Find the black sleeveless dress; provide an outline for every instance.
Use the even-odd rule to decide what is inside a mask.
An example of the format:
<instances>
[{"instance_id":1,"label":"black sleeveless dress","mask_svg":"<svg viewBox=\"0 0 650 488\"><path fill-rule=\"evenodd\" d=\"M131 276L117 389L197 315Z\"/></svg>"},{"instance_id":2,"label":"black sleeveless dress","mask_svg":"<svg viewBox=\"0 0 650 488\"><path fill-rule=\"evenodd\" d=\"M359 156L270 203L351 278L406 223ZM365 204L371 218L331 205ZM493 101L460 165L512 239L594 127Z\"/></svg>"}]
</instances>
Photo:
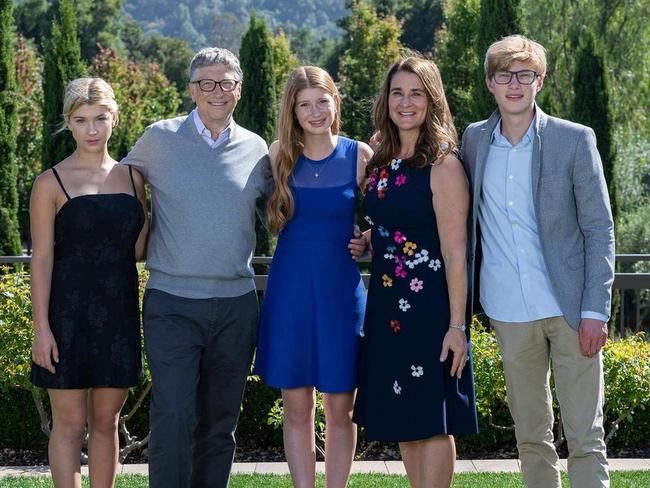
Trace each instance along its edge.
<instances>
[{"instance_id":1,"label":"black sleeveless dress","mask_svg":"<svg viewBox=\"0 0 650 488\"><path fill-rule=\"evenodd\" d=\"M138 278L135 256L135 244L144 223L144 211L137 197L130 166L129 168L134 194L90 194L70 198L56 170L52 170L68 200L54 217L54 253L49 310L49 323L59 351L59 362L54 364L57 373L52 373L32 362L31 382L38 387L64 389L82 389L96 387L131 387L138 383L141 371L140 325L138 303Z\"/></svg>"}]
</instances>

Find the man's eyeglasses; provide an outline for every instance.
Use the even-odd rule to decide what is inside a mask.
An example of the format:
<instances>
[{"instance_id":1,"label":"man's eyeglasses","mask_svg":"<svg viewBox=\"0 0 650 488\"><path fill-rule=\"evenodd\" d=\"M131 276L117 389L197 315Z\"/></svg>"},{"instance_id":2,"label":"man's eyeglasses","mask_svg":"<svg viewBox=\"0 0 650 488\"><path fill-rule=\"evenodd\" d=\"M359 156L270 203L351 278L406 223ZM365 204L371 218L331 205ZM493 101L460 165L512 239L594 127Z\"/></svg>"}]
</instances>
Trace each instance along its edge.
<instances>
[{"instance_id":1,"label":"man's eyeglasses","mask_svg":"<svg viewBox=\"0 0 650 488\"><path fill-rule=\"evenodd\" d=\"M505 85L511 83L513 75L521 85L531 85L539 75L535 71L531 70L521 70L519 71L498 71L493 74L493 78L496 84Z\"/></svg>"},{"instance_id":2,"label":"man's eyeglasses","mask_svg":"<svg viewBox=\"0 0 650 488\"><path fill-rule=\"evenodd\" d=\"M218 84L220 88L223 92L230 92L234 90L239 82L238 80L228 79L224 79L219 81L210 79L203 79L199 80L189 82L198 85L201 91L206 92L211 92L215 90Z\"/></svg>"}]
</instances>

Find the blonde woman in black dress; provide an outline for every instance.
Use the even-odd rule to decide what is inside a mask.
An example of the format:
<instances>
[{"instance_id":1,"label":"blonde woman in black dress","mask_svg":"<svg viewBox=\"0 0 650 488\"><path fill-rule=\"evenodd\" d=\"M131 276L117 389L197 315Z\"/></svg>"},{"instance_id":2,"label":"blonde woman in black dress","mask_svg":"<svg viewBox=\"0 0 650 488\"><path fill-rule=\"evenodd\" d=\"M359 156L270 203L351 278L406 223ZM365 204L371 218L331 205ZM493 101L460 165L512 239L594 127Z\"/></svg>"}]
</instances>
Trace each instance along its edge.
<instances>
[{"instance_id":1,"label":"blonde woman in black dress","mask_svg":"<svg viewBox=\"0 0 650 488\"><path fill-rule=\"evenodd\" d=\"M88 424L89 474L93 488L112 487L115 479L119 446L117 428L120 411L125 401L128 388L137 384L141 373L138 279L135 263L144 256L147 230L146 199L141 174L127 166L120 165L108 154L107 143L118 120L118 109L112 88L103 80L98 78L81 78L71 82L66 89L64 100L64 124L78 144L73 154L38 176L33 186L30 205L31 231L33 242L31 277L34 335L32 350L33 361L31 379L36 386L47 388L52 410L52 428L48 450L50 466L55 487L81 487L80 456L85 431Z\"/></svg>"}]
</instances>

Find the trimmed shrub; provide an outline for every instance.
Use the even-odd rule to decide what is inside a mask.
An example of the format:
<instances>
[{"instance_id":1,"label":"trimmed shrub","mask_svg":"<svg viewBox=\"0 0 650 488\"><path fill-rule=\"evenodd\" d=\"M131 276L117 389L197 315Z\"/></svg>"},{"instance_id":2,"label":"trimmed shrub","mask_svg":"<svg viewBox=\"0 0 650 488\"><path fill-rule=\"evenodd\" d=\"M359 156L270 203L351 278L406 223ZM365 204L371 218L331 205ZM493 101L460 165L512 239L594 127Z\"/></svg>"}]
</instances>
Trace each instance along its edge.
<instances>
[{"instance_id":1,"label":"trimmed shrub","mask_svg":"<svg viewBox=\"0 0 650 488\"><path fill-rule=\"evenodd\" d=\"M29 383L31 336L31 306L29 288L29 275L25 273L9 273L6 268L0 271L0 404L2 408L0 419L0 446L18 448L43 448L47 439L40 431L40 425L47 427L49 407L45 393ZM604 348L605 400L606 434L609 447L635 447L646 446L650 434L650 344L642 333L628 338L609 342ZM514 432L507 404L505 385L500 354L494 333L485 329L478 321L474 319L472 335L475 378L480 435L459 438L458 452L480 451L515 450ZM278 390L267 387L255 376L250 376L237 433L238 445L243 448L282 446L279 412L276 400L281 396ZM126 416L138 405L132 416L127 419L129 436L122 432L122 443L138 448L147 435L150 374L145 361L143 381L131 391L121 415ZM146 278L146 271L140 274L142 291ZM39 403L41 414L33 407ZM555 404L556 419L560 417Z\"/></svg>"}]
</instances>

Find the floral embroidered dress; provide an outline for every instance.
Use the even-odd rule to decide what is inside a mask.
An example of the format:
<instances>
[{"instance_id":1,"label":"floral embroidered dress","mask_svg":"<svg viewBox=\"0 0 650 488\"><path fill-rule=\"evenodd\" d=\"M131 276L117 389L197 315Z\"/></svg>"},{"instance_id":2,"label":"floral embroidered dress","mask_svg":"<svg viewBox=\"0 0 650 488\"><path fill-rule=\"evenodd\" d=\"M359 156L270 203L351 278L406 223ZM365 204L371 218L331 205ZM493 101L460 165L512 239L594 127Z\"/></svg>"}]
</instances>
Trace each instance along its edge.
<instances>
[{"instance_id":1,"label":"floral embroidered dress","mask_svg":"<svg viewBox=\"0 0 650 488\"><path fill-rule=\"evenodd\" d=\"M439 361L443 339L448 327L450 317L448 292L430 186L430 165L417 169L400 160L393 160L391 164L370 174L363 208L372 229L373 258L363 336L361 342L358 390L353 421L365 427L366 440L408 441L428 438L440 434L469 434L477 432L477 424L471 359L465 368L461 380L450 377L451 356L444 364Z\"/></svg>"},{"instance_id":2,"label":"floral embroidered dress","mask_svg":"<svg viewBox=\"0 0 650 488\"><path fill-rule=\"evenodd\" d=\"M365 289L356 263L351 257L347 247L353 232L356 194L357 142L339 135L335 149L327 158L315 161L301 155L296 164L290 184L295 204L294 214L279 236L270 271L262 307L255 370L269 385L280 388L291 388L313 386L323 392L332 393L352 391L356 386L359 331L362 325L366 299Z\"/></svg>"}]
</instances>

